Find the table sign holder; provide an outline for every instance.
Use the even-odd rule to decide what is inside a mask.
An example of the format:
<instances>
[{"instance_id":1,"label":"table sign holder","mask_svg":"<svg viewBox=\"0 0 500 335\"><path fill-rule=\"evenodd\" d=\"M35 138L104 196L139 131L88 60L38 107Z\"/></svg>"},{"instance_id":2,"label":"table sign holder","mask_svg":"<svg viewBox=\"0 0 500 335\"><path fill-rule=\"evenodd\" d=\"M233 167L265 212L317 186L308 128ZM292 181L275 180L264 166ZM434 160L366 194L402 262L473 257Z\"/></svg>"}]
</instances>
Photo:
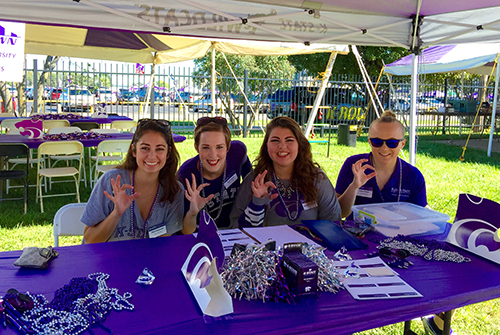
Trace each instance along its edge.
<instances>
[{"instance_id":1,"label":"table sign holder","mask_svg":"<svg viewBox=\"0 0 500 335\"><path fill-rule=\"evenodd\" d=\"M26 136L30 139L38 139L43 138L43 121L41 120L26 119L15 123L16 128L17 128L22 136Z\"/></svg>"},{"instance_id":2,"label":"table sign holder","mask_svg":"<svg viewBox=\"0 0 500 335\"><path fill-rule=\"evenodd\" d=\"M105 109L105 104L94 104L92 107L94 112L93 113L91 116L91 118L106 118L108 117L107 113Z\"/></svg>"},{"instance_id":3,"label":"table sign holder","mask_svg":"<svg viewBox=\"0 0 500 335\"><path fill-rule=\"evenodd\" d=\"M500 265L500 219L498 215L500 212L500 204L487 199L468 194L460 194L456 216L449 233L447 237L447 242L475 254L494 262Z\"/></svg>"},{"instance_id":4,"label":"table sign holder","mask_svg":"<svg viewBox=\"0 0 500 335\"><path fill-rule=\"evenodd\" d=\"M222 280L219 274L218 270L222 268L224 261L224 251L221 239L214 221L206 211L202 210L200 213L200 218L199 229L195 244L192 248L181 270L203 314L213 317L219 317L233 313L233 306L231 297L224 288Z\"/></svg>"}]
</instances>

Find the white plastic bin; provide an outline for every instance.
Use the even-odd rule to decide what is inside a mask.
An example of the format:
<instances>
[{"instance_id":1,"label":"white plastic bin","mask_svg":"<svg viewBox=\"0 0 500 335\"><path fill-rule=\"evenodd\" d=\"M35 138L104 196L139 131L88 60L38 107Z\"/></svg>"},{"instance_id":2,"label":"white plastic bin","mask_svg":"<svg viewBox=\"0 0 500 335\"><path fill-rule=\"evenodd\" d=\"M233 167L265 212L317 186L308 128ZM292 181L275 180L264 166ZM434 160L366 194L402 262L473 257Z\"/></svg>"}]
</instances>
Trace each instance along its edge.
<instances>
[{"instance_id":1,"label":"white plastic bin","mask_svg":"<svg viewBox=\"0 0 500 335\"><path fill-rule=\"evenodd\" d=\"M352 207L354 219L360 217L366 222L374 225L375 229L382 234L389 237L395 236L399 234L406 235L428 235L441 234L445 231L447 221L451 218L446 214L442 213L410 203L404 202L390 202L384 203L360 205L356 205Z\"/></svg>"}]
</instances>

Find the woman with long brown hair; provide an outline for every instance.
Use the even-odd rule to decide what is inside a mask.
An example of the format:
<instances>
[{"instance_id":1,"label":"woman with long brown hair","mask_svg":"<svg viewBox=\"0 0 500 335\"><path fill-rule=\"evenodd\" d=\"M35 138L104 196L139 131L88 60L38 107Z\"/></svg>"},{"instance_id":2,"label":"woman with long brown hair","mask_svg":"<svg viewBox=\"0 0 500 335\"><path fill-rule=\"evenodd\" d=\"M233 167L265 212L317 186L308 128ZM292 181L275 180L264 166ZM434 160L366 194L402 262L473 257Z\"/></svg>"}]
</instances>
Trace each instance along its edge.
<instances>
[{"instance_id":1,"label":"woman with long brown hair","mask_svg":"<svg viewBox=\"0 0 500 335\"><path fill-rule=\"evenodd\" d=\"M335 221L340 219L340 208L334 188L326 175L312 159L311 146L297 122L288 117L276 117L266 126L266 134L254 167L254 171L247 176L240 187L235 204L231 213L231 227L285 225L291 225L299 223L305 219L323 219Z\"/></svg>"},{"instance_id":2,"label":"woman with long brown hair","mask_svg":"<svg viewBox=\"0 0 500 335\"><path fill-rule=\"evenodd\" d=\"M182 229L183 213L183 188L176 178L176 173L179 162L179 155L175 147L169 121L144 119L139 121L125 160L121 165L108 171L101 176L93 190L83 214L80 220L85 224L84 239L88 243L146 238L169 235Z\"/></svg>"}]
</instances>

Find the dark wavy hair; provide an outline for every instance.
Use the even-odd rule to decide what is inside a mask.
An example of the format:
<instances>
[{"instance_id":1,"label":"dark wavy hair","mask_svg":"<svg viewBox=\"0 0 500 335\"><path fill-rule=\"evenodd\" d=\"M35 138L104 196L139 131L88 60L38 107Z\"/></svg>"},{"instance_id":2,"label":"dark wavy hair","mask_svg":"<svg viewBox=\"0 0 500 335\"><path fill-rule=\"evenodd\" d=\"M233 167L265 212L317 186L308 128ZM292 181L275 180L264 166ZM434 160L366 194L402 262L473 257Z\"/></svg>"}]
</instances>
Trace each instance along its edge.
<instances>
[{"instance_id":1,"label":"dark wavy hair","mask_svg":"<svg viewBox=\"0 0 500 335\"><path fill-rule=\"evenodd\" d=\"M266 132L259 154L254 163L255 176L267 170L266 180L270 180L273 170L273 162L268 152L267 146L272 130L278 127L290 129L294 136L298 142L298 154L294 162L292 178L293 182L304 196L304 200L308 203L317 201L318 197L318 190L314 184L316 179L327 177L320 170L319 164L313 162L312 156L311 145L303 133L298 123L290 117L283 116L274 118L266 127Z\"/></svg>"},{"instance_id":2,"label":"dark wavy hair","mask_svg":"<svg viewBox=\"0 0 500 335\"><path fill-rule=\"evenodd\" d=\"M175 146L172 133L169 125L163 124L161 120L147 120L149 121L139 123L129 148L124 162L117 167L123 169L131 171L135 171L138 167L136 159L133 155L137 143L146 132L157 132L163 136L168 146L168 156L164 167L160 170L159 177L159 184L164 188L164 193L159 201L163 203L167 201L171 203L174 201L176 194L180 191L180 187L177 181L176 174L179 164L180 156Z\"/></svg>"}]
</instances>

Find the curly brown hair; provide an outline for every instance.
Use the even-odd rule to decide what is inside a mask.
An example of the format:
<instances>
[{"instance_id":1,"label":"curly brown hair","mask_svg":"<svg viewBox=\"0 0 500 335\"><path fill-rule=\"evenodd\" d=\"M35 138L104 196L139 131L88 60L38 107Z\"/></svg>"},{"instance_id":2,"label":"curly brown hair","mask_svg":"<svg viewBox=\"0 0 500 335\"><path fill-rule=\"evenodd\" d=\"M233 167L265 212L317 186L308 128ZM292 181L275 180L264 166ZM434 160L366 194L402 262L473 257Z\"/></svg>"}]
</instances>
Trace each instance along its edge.
<instances>
[{"instance_id":1,"label":"curly brown hair","mask_svg":"<svg viewBox=\"0 0 500 335\"><path fill-rule=\"evenodd\" d=\"M176 174L179 164L180 156L175 146L172 133L169 125L161 120L146 120L148 121L139 123L129 148L124 162L116 167L134 172L138 167L137 161L133 154L136 148L136 145L145 133L150 132L157 132L163 136L169 148L168 155L165 165L160 171L159 176L159 184L164 188L164 193L159 201L163 203L167 201L171 203L174 201L176 195L180 190L180 186L177 181Z\"/></svg>"},{"instance_id":2,"label":"curly brown hair","mask_svg":"<svg viewBox=\"0 0 500 335\"><path fill-rule=\"evenodd\" d=\"M298 154L294 162L294 166L293 170L292 179L300 192L304 195L304 199L306 203L316 202L318 198L318 190L314 185L317 178L325 178L326 176L321 172L319 164L313 161L312 156L311 145L303 133L298 123L290 117L283 116L274 118L266 127L266 132L259 154L254 163L255 176L267 170L266 180L270 180L273 170L273 162L268 152L267 146L272 130L278 127L290 129L297 141L299 146L298 150Z\"/></svg>"}]
</instances>

